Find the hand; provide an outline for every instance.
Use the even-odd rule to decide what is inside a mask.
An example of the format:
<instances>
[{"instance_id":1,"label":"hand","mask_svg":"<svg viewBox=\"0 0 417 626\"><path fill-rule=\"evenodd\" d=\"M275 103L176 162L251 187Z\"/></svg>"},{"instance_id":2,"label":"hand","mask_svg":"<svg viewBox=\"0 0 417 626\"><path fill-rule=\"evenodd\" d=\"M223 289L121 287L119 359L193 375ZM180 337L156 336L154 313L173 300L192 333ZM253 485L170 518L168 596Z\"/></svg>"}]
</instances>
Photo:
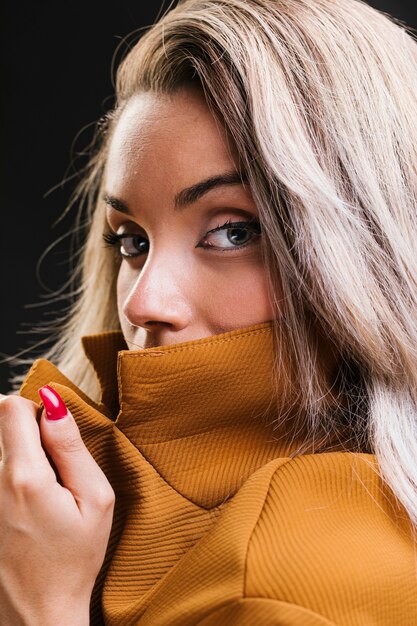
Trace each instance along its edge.
<instances>
[{"instance_id":1,"label":"hand","mask_svg":"<svg viewBox=\"0 0 417 626\"><path fill-rule=\"evenodd\" d=\"M36 418L39 408L35 403L17 396L0 396L0 625L5 626L46 626L59 624L65 626L89 625L89 603L95 580L103 561L110 533L114 503L114 493L107 479L83 443L76 423L56 392L47 386L41 389L46 410L53 419L49 419L43 410L38 428ZM60 483L45 452L50 456L59 475Z\"/></svg>"}]
</instances>

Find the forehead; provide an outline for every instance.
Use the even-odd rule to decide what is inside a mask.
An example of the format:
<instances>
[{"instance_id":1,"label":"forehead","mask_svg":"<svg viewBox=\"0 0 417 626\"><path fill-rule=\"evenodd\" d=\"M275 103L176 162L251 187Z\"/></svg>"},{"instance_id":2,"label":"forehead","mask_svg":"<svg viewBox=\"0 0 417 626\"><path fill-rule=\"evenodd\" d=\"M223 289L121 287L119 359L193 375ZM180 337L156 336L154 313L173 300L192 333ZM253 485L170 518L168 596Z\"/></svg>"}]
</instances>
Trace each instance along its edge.
<instances>
[{"instance_id":1,"label":"forehead","mask_svg":"<svg viewBox=\"0 0 417 626\"><path fill-rule=\"evenodd\" d=\"M209 109L200 91L188 89L170 95L150 93L142 93L137 95L126 104L115 127L110 143L106 169L106 185L111 187L122 182L127 183L140 175L142 181L153 179L159 174L168 177L190 174L192 183L195 176L209 176L215 171L231 168L236 160L236 150L225 130Z\"/></svg>"}]
</instances>

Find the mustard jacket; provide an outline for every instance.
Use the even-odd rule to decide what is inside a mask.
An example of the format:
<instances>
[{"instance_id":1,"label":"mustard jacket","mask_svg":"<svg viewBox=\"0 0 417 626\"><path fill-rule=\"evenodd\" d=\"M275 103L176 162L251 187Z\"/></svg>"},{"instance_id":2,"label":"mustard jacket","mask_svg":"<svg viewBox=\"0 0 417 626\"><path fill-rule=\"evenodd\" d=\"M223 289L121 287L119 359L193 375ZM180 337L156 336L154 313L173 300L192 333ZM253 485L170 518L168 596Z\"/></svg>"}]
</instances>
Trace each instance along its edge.
<instances>
[{"instance_id":1,"label":"mustard jacket","mask_svg":"<svg viewBox=\"0 0 417 626\"><path fill-rule=\"evenodd\" d=\"M417 560L410 527L404 511L378 476L374 455L333 452L287 458L277 456L278 447L273 438L271 408L272 335L270 322L212 337L164 347L129 352L119 331L84 337L83 346L96 371L103 397L97 405L45 360L36 361L22 386L21 395L39 402L37 388L48 383L60 393L78 423L87 446L110 480L117 494L114 522L105 562L96 583L91 606L91 624L115 626L233 625L258 626L417 626Z\"/></svg>"}]
</instances>

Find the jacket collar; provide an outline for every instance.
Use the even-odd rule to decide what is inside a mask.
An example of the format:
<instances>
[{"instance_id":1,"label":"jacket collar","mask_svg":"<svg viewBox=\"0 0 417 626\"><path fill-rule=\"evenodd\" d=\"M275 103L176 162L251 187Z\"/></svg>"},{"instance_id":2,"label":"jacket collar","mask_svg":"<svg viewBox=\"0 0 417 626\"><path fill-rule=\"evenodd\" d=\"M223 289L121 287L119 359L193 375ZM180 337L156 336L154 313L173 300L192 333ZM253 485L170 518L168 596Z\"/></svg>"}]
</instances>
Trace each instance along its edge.
<instances>
[{"instance_id":1,"label":"jacket collar","mask_svg":"<svg viewBox=\"0 0 417 626\"><path fill-rule=\"evenodd\" d=\"M277 381L273 381L273 364L275 351L272 321L226 333L175 345L132 351L127 350L121 331L113 331L83 337L84 349L96 372L101 388L101 403L93 402L52 364L44 359L38 359L31 368L20 390L21 395L39 403L38 388L45 384L55 385L90 441L94 439L94 449L99 451L110 432L114 448L113 463L122 465L117 471L128 481L132 470L131 463L124 454L117 456L120 442L137 449L137 464L147 463L179 494L201 507L211 509L235 494L247 477L272 459L294 456L304 442L292 440L282 428L291 424L292 410L283 393L287 387L286 380L295 376L287 363L281 363ZM330 449L346 451L346 446L339 441L340 445L332 445Z\"/></svg>"},{"instance_id":2,"label":"jacket collar","mask_svg":"<svg viewBox=\"0 0 417 626\"><path fill-rule=\"evenodd\" d=\"M101 387L102 401L112 411L116 425L168 482L186 497L208 508L233 495L244 479L263 464L287 451L289 446L279 441L274 427L281 414L287 411L289 407L277 406L272 379L273 353L272 322L267 322L222 334L178 344L140 350L127 350L121 332L116 331L83 337L84 349L96 372Z\"/></svg>"},{"instance_id":3,"label":"jacket collar","mask_svg":"<svg viewBox=\"0 0 417 626\"><path fill-rule=\"evenodd\" d=\"M110 331L82 337L83 349L95 371L100 389L100 402L114 410L113 414L118 423L134 417L137 424L142 424L168 417L174 430L184 424L186 416L190 415L192 424L208 421L207 409L210 405L211 422L218 419L229 421L248 419L248 414L264 412L270 398L272 378L272 323L267 322L213 336L181 343L139 350L128 350L121 331Z\"/></svg>"}]
</instances>

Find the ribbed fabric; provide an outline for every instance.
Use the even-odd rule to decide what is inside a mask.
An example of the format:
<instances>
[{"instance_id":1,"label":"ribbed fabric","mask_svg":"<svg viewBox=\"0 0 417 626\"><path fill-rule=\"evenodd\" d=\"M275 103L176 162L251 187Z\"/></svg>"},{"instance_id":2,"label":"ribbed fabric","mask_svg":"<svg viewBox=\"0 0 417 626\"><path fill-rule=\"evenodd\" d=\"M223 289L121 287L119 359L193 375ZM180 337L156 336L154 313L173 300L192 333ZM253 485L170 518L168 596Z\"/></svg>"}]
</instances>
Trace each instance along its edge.
<instances>
[{"instance_id":1,"label":"ribbed fabric","mask_svg":"<svg viewBox=\"0 0 417 626\"><path fill-rule=\"evenodd\" d=\"M106 558L95 587L91 608L91 624L158 626L205 624L281 625L411 626L417 623L417 570L410 527L403 511L378 476L374 456L335 452L291 458L282 455L284 443L274 440L273 422L280 408L272 400L272 326L268 323L190 342L139 351L128 351L119 331L82 338L84 348L94 366L102 391L101 403L92 402L46 360L36 361L23 386L20 394L38 402L37 388L46 383L55 387L78 422L84 441L116 490L116 506L113 527Z\"/></svg>"},{"instance_id":2,"label":"ribbed fabric","mask_svg":"<svg viewBox=\"0 0 417 626\"><path fill-rule=\"evenodd\" d=\"M290 605L276 600L253 598L245 598L229 603L212 613L206 618L199 622L199 626L239 625L240 626L334 626L334 623L329 621L305 608L294 605Z\"/></svg>"}]
</instances>

